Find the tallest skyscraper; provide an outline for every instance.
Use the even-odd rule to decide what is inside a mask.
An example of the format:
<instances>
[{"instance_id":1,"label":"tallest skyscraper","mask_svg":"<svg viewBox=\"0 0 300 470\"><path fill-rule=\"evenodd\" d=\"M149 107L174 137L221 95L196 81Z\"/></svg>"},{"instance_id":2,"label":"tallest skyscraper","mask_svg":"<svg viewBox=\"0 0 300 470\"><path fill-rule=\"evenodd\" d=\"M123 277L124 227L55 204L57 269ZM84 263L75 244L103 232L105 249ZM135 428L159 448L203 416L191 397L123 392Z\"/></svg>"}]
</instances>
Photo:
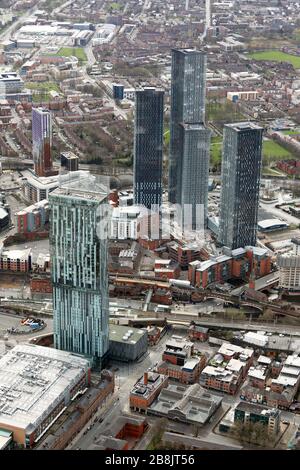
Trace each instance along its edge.
<instances>
[{"instance_id":1,"label":"tallest skyscraper","mask_svg":"<svg viewBox=\"0 0 300 470\"><path fill-rule=\"evenodd\" d=\"M174 50L172 52L172 69L170 133L169 178L169 201L174 204L186 205L190 207L192 212L192 229L198 228L199 224L197 206L202 208L202 213L206 221L208 186L210 131L204 127L205 112L206 64L206 56L204 52L190 49Z\"/></svg>"}]
</instances>

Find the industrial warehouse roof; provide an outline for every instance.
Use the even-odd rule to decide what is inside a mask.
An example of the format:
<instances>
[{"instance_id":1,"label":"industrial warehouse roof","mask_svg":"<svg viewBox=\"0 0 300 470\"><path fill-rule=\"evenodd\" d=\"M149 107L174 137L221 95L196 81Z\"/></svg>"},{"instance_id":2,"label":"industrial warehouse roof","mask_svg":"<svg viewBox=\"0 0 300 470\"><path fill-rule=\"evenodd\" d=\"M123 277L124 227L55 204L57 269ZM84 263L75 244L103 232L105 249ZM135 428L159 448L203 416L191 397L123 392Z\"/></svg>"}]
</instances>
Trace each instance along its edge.
<instances>
[{"instance_id":1,"label":"industrial warehouse roof","mask_svg":"<svg viewBox=\"0 0 300 470\"><path fill-rule=\"evenodd\" d=\"M128 344L136 344L143 336L147 334L148 333L144 330L120 325L110 325L109 339L112 341L120 342Z\"/></svg>"},{"instance_id":2,"label":"industrial warehouse roof","mask_svg":"<svg viewBox=\"0 0 300 470\"><path fill-rule=\"evenodd\" d=\"M259 222L258 223L258 227L261 229L265 230L278 227L288 227L288 224L285 222L278 219L266 219Z\"/></svg>"},{"instance_id":3,"label":"industrial warehouse roof","mask_svg":"<svg viewBox=\"0 0 300 470\"><path fill-rule=\"evenodd\" d=\"M214 412L222 402L222 397L210 394L198 384L194 384L190 386L175 385L170 383L166 388L163 388L159 396L152 405L148 408L148 412L151 413L166 416L171 419L179 419L183 421L198 424L204 424Z\"/></svg>"},{"instance_id":4,"label":"industrial warehouse roof","mask_svg":"<svg viewBox=\"0 0 300 470\"><path fill-rule=\"evenodd\" d=\"M11 426L23 429L29 433L34 431L39 425L64 398L83 376L90 365L87 360L64 351L33 345L17 345L0 359L0 428Z\"/></svg>"}]
</instances>

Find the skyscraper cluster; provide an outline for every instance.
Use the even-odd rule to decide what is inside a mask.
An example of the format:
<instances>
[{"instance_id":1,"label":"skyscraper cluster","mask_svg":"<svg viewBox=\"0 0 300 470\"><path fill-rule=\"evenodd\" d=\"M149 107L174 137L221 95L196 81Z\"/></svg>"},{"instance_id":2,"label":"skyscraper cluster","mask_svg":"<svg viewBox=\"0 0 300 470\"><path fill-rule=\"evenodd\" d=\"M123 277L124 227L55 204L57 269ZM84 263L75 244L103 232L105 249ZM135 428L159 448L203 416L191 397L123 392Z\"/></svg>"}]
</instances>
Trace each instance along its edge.
<instances>
[{"instance_id":1,"label":"skyscraper cluster","mask_svg":"<svg viewBox=\"0 0 300 470\"><path fill-rule=\"evenodd\" d=\"M95 364L103 365L109 347L108 324L109 312L108 297L107 250L107 229L99 233L99 227L105 227L108 216L105 209L107 201L107 191L90 176L78 181L75 176L50 194L49 200L51 211L51 242L54 324L54 341L55 347L92 357ZM169 202L181 206L185 217L185 207L189 207L190 228L196 232L206 226L207 216L210 145L211 132L205 125L205 94L206 54L200 50L172 50L172 66L169 167ZM262 129L254 123L227 124L224 129L221 202L220 209L219 243L232 249L255 245L257 221L262 147ZM149 87L136 91L136 100L134 134L134 202L154 211L159 216L162 199L163 137L164 94L162 90ZM49 115L45 110L38 109L33 111L33 136L36 174L45 175L51 168L51 161L48 157L51 140L51 125Z\"/></svg>"},{"instance_id":2,"label":"skyscraper cluster","mask_svg":"<svg viewBox=\"0 0 300 470\"><path fill-rule=\"evenodd\" d=\"M173 49L172 54L169 170L168 198L170 203L178 205L181 209L181 223L184 228L189 228L196 232L206 227L207 219L208 189L211 131L205 126L206 52L189 49ZM245 123L229 124L224 127L221 202L220 206L219 243L232 249L256 244L256 239L262 147L262 129L254 123ZM160 205L162 191L163 91L147 88L136 92L135 134L134 145L134 186L135 202L149 208Z\"/></svg>"}]
</instances>

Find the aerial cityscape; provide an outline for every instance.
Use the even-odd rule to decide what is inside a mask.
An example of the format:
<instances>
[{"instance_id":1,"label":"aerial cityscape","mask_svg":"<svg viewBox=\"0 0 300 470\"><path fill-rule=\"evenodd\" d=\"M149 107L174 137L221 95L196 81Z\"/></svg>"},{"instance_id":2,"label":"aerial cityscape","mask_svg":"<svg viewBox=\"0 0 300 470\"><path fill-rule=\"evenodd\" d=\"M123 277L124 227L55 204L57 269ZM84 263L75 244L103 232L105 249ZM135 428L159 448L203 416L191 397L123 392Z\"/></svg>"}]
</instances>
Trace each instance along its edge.
<instances>
[{"instance_id":1,"label":"aerial cityscape","mask_svg":"<svg viewBox=\"0 0 300 470\"><path fill-rule=\"evenodd\" d=\"M300 1L285 0L0 0L0 450L35 450L110 451L108 464L138 465L138 451L152 451L158 465L193 464L197 451L300 450Z\"/></svg>"}]
</instances>

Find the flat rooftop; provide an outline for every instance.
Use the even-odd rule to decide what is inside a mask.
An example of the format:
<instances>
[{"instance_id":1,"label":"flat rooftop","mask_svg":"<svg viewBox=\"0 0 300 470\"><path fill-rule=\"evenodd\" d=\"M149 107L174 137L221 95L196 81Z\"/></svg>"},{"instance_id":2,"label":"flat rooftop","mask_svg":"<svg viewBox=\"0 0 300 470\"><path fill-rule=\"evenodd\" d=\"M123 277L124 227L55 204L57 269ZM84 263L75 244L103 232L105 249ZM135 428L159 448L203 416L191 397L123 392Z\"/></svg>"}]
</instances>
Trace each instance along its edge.
<instances>
[{"instance_id":1,"label":"flat rooftop","mask_svg":"<svg viewBox=\"0 0 300 470\"><path fill-rule=\"evenodd\" d=\"M5 429L6 425L24 429L30 433L40 425L46 417L78 382L86 372L89 367L88 360L64 351L33 345L18 345L4 355L0 360L0 427Z\"/></svg>"},{"instance_id":2,"label":"flat rooftop","mask_svg":"<svg viewBox=\"0 0 300 470\"><path fill-rule=\"evenodd\" d=\"M213 395L203 388L198 384L194 384L190 386L176 385L170 383L167 387L162 390L159 396L149 408L149 412L157 413L165 415L166 413L172 420L172 416L180 413L182 420L199 424L204 424L218 407L222 402L222 397Z\"/></svg>"},{"instance_id":3,"label":"flat rooftop","mask_svg":"<svg viewBox=\"0 0 300 470\"><path fill-rule=\"evenodd\" d=\"M139 397L145 399L149 398L154 391L161 386L163 382L167 381L167 376L160 374L152 372L147 372L148 375L147 384L145 384L143 375L136 383L130 393L130 395L134 395Z\"/></svg>"},{"instance_id":4,"label":"flat rooftop","mask_svg":"<svg viewBox=\"0 0 300 470\"><path fill-rule=\"evenodd\" d=\"M101 202L107 197L108 193L108 187L104 183L101 177L99 177L92 175L87 172L77 171L65 176L60 177L59 182L60 184L58 188L51 193L51 197L56 196L64 196L68 197L71 196L77 199L83 199L92 201Z\"/></svg>"},{"instance_id":5,"label":"flat rooftop","mask_svg":"<svg viewBox=\"0 0 300 470\"><path fill-rule=\"evenodd\" d=\"M121 343L132 344L136 344L143 336L147 334L148 333L144 330L120 325L110 325L109 338L110 341L123 342Z\"/></svg>"},{"instance_id":6,"label":"flat rooftop","mask_svg":"<svg viewBox=\"0 0 300 470\"><path fill-rule=\"evenodd\" d=\"M246 122L243 122L228 124L225 125L225 128L230 128L234 129L239 132L242 132L248 130L263 130L263 128L252 122Z\"/></svg>"}]
</instances>

